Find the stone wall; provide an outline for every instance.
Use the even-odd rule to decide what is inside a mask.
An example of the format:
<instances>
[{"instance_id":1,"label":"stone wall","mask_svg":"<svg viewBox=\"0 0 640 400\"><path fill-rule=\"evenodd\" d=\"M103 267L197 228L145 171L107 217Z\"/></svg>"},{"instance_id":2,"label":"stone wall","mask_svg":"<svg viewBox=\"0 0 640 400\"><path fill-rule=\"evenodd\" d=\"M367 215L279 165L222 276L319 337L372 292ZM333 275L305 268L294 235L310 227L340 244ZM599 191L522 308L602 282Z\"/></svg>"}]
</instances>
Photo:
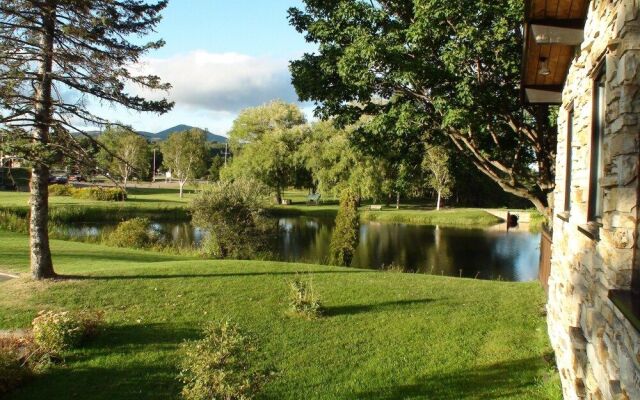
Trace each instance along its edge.
<instances>
[{"instance_id":1,"label":"stone wall","mask_svg":"<svg viewBox=\"0 0 640 400\"><path fill-rule=\"evenodd\" d=\"M562 380L565 399L640 399L640 334L609 299L609 289L630 289L633 268L639 266L638 213L638 173L640 124L640 0L592 0L585 28L585 40L578 49L569 72L563 94L564 107L560 108L558 142L556 192L556 214L563 209L566 150L568 145L572 148L571 209L569 214L553 217L552 271L549 282L548 320L549 332ZM603 56L606 63L606 125L603 143L604 176L601 181L605 192L601 226L587 225L590 170L593 74ZM574 110L573 141L567 144L567 117L571 104Z\"/></svg>"}]
</instances>

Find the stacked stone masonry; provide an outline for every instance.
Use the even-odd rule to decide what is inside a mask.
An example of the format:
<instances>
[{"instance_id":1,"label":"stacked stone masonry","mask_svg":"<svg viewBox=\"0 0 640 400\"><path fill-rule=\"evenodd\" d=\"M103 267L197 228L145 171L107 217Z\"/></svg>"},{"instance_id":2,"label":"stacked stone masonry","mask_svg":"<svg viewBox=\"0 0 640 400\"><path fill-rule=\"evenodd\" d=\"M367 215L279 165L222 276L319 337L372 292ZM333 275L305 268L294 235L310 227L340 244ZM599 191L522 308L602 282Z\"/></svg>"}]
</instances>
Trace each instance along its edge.
<instances>
[{"instance_id":1,"label":"stacked stone masonry","mask_svg":"<svg viewBox=\"0 0 640 400\"><path fill-rule=\"evenodd\" d=\"M553 226L552 270L549 282L548 320L549 334L555 351L565 399L640 399L640 334L609 299L608 294L610 289L630 289L633 268L639 264L638 217L639 213L638 166L640 149L640 0L592 0L584 30L584 42L577 49L563 92L563 105L560 109L556 178L556 210L562 210L565 186L565 166L567 146L571 146L571 206L569 214L563 218L554 217ZM606 121L602 145L603 173L601 180L604 194L601 226L596 226L595 238L584 233L588 220L594 73L602 59L606 64ZM573 106L573 131L571 143L567 143L567 118Z\"/></svg>"}]
</instances>

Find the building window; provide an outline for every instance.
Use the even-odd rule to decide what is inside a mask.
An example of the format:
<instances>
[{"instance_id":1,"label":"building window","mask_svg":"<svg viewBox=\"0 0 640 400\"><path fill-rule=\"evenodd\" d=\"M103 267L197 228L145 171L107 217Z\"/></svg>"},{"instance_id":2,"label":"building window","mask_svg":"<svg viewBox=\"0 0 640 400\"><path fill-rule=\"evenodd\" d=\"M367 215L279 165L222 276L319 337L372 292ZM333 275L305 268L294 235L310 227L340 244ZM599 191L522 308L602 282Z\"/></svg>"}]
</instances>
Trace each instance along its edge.
<instances>
[{"instance_id":1,"label":"building window","mask_svg":"<svg viewBox=\"0 0 640 400\"><path fill-rule=\"evenodd\" d=\"M589 194L588 217L589 221L599 221L602 215L603 203L603 192L601 179L603 174L602 144L605 127L605 115L606 99L605 80L606 75L604 66L602 66L598 72L594 81L592 127L591 152L590 177Z\"/></svg>"},{"instance_id":2,"label":"building window","mask_svg":"<svg viewBox=\"0 0 640 400\"><path fill-rule=\"evenodd\" d=\"M569 213L571 208L571 188L572 166L572 139L573 131L574 115L574 111L572 107L568 113L567 120L566 152L565 176L564 209L565 213Z\"/></svg>"}]
</instances>

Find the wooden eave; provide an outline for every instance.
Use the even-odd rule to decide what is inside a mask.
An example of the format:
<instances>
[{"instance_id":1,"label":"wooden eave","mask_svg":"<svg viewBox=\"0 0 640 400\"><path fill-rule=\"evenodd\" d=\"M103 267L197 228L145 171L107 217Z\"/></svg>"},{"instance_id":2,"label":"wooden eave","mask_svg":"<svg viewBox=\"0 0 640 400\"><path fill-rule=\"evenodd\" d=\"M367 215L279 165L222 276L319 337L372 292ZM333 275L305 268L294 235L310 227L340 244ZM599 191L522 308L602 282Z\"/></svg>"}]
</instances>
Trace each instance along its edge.
<instances>
[{"instance_id":1,"label":"wooden eave","mask_svg":"<svg viewBox=\"0 0 640 400\"><path fill-rule=\"evenodd\" d=\"M538 28L542 26L550 29L559 28L576 32L583 29L586 19L590 0L525 0L525 7L524 44L522 64L521 93L523 102L527 103L550 104L561 104L561 92L565 82L568 71L575 53L576 44L556 43L538 43L533 32L532 26ZM548 75L540 75L541 63L546 61L548 68Z\"/></svg>"}]
</instances>

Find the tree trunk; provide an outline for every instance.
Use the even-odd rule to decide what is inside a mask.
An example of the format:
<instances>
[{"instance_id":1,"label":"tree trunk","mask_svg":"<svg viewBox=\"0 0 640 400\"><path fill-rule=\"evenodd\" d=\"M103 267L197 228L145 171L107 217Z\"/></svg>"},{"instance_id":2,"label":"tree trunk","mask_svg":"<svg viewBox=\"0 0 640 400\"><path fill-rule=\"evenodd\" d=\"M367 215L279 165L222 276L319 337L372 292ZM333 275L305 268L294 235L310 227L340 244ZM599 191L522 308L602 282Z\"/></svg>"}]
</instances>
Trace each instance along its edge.
<instances>
[{"instance_id":1,"label":"tree trunk","mask_svg":"<svg viewBox=\"0 0 640 400\"><path fill-rule=\"evenodd\" d=\"M437 198L437 208L436 208L438 212L440 210L441 200L441 193L442 192L438 191Z\"/></svg>"},{"instance_id":2,"label":"tree trunk","mask_svg":"<svg viewBox=\"0 0 640 400\"><path fill-rule=\"evenodd\" d=\"M48 189L49 169L41 163L37 163L32 169L32 173L30 185L30 257L32 277L38 280L55 277L50 249L48 233Z\"/></svg>"},{"instance_id":3,"label":"tree trunk","mask_svg":"<svg viewBox=\"0 0 640 400\"><path fill-rule=\"evenodd\" d=\"M398 210L400 207L400 192L396 192L396 209Z\"/></svg>"},{"instance_id":4,"label":"tree trunk","mask_svg":"<svg viewBox=\"0 0 640 400\"><path fill-rule=\"evenodd\" d=\"M33 165L30 186L30 260L32 277L38 280L55 277L50 248L48 233L48 189L49 169L45 160L37 160ZM42 51L42 59L40 64L38 84L35 89L35 128L33 132L33 141L35 145L44 147L48 145L52 113L52 80L53 48L55 29L55 5L49 0L43 5L42 18L43 28L40 39L40 43Z\"/></svg>"},{"instance_id":5,"label":"tree trunk","mask_svg":"<svg viewBox=\"0 0 640 400\"><path fill-rule=\"evenodd\" d=\"M183 188L186 181L180 180L179 181L179 197L182 198L183 198Z\"/></svg>"},{"instance_id":6,"label":"tree trunk","mask_svg":"<svg viewBox=\"0 0 640 400\"><path fill-rule=\"evenodd\" d=\"M280 186L278 185L276 189L276 203L279 205L283 204L282 203L282 190Z\"/></svg>"},{"instance_id":7,"label":"tree trunk","mask_svg":"<svg viewBox=\"0 0 640 400\"><path fill-rule=\"evenodd\" d=\"M385 206L389 207L390 203L391 205L392 194L393 193L389 192L386 199Z\"/></svg>"}]
</instances>

